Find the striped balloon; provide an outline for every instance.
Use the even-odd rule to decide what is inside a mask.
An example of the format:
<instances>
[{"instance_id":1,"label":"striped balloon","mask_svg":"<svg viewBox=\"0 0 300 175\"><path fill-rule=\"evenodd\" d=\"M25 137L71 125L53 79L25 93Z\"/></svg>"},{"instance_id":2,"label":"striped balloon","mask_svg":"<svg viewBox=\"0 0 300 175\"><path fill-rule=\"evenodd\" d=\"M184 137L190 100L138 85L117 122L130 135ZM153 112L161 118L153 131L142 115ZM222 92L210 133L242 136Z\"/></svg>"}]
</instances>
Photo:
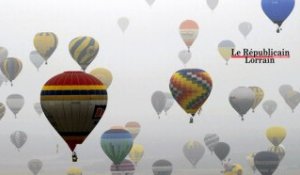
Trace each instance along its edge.
<instances>
[{"instance_id":1,"label":"striped balloon","mask_svg":"<svg viewBox=\"0 0 300 175\"><path fill-rule=\"evenodd\" d=\"M9 57L9 58L4 59L2 63L0 64L1 68L0 66L2 72L11 83L12 86L12 81L18 76L22 69L22 64L21 60L18 59L13 57Z\"/></svg>"},{"instance_id":2,"label":"striped balloon","mask_svg":"<svg viewBox=\"0 0 300 175\"><path fill-rule=\"evenodd\" d=\"M206 137L205 135L204 140L205 144L211 152L212 154L214 151L214 147L215 149L216 144L218 144L220 139L219 140L219 136L216 134L206 134Z\"/></svg>"},{"instance_id":3,"label":"striped balloon","mask_svg":"<svg viewBox=\"0 0 300 175\"><path fill-rule=\"evenodd\" d=\"M112 164L110 168L112 175L133 175L135 170L135 166L134 165L130 160L125 159L121 162L122 163L118 165Z\"/></svg>"},{"instance_id":4,"label":"striped balloon","mask_svg":"<svg viewBox=\"0 0 300 175\"><path fill-rule=\"evenodd\" d=\"M129 131L133 138L134 140L138 134L139 134L141 126L140 125L138 122L131 121L131 122L126 123L125 128Z\"/></svg>"},{"instance_id":5,"label":"striped balloon","mask_svg":"<svg viewBox=\"0 0 300 175\"><path fill-rule=\"evenodd\" d=\"M256 169L262 174L260 175L272 175L278 167L280 160L277 154L272 152L267 151L263 151L258 153L257 153L254 158L254 161Z\"/></svg>"},{"instance_id":6,"label":"striped balloon","mask_svg":"<svg viewBox=\"0 0 300 175\"><path fill-rule=\"evenodd\" d=\"M118 165L123 161L130 151L132 147L133 143L133 139L131 135L127 130L121 129L110 129L103 133L103 135L101 137L101 146L106 155L112 160L114 164Z\"/></svg>"},{"instance_id":7,"label":"striped balloon","mask_svg":"<svg viewBox=\"0 0 300 175\"><path fill-rule=\"evenodd\" d=\"M34 38L34 46L37 52L43 57L47 65L47 61L51 55L52 55L56 48L58 43L58 41L57 37L54 33L50 32L40 32L42 33L37 33Z\"/></svg>"},{"instance_id":8,"label":"striped balloon","mask_svg":"<svg viewBox=\"0 0 300 175\"><path fill-rule=\"evenodd\" d=\"M185 112L194 116L204 103L207 99L209 96L212 89L212 81L209 74L203 70L199 69L183 69L174 73L171 78L170 81L169 87L172 94L174 98L177 102L185 111ZM190 122L192 123L193 121L192 116Z\"/></svg>"},{"instance_id":9,"label":"striped balloon","mask_svg":"<svg viewBox=\"0 0 300 175\"><path fill-rule=\"evenodd\" d=\"M40 97L40 102L45 115L51 124L66 142L71 150L74 151L77 144L82 144L85 139L101 119L106 108L107 100L107 93L104 85L97 79L91 75L88 74L81 71L67 71L53 77L46 82L42 89ZM73 152L73 161L77 160L76 152Z\"/></svg>"},{"instance_id":10,"label":"striped balloon","mask_svg":"<svg viewBox=\"0 0 300 175\"><path fill-rule=\"evenodd\" d=\"M99 45L98 43L94 38L86 36L79 36L81 37L74 38L69 44L69 51L74 60L79 64L82 69L82 70L86 70L86 69L90 63L94 60L98 53L99 49Z\"/></svg>"},{"instance_id":11,"label":"striped balloon","mask_svg":"<svg viewBox=\"0 0 300 175\"><path fill-rule=\"evenodd\" d=\"M18 112L19 114L19 111L23 108L25 101L24 97L22 95L18 94L10 94L6 99L6 103L9 109L14 113L16 119Z\"/></svg>"},{"instance_id":12,"label":"striped balloon","mask_svg":"<svg viewBox=\"0 0 300 175\"><path fill-rule=\"evenodd\" d=\"M163 159L159 160L153 163L152 168L153 174L156 175L171 175L173 168L172 169L172 164L171 162L167 160L166 160Z\"/></svg>"},{"instance_id":13,"label":"striped balloon","mask_svg":"<svg viewBox=\"0 0 300 175\"><path fill-rule=\"evenodd\" d=\"M18 152L20 148L26 143L27 139L27 134L25 132L21 131L16 131L14 132L10 135L11 143L12 141L13 145L18 149Z\"/></svg>"},{"instance_id":14,"label":"striped balloon","mask_svg":"<svg viewBox=\"0 0 300 175\"><path fill-rule=\"evenodd\" d=\"M285 149L283 145L275 146L273 145L269 147L268 150L269 151L277 154L280 160L280 161L284 158L285 154Z\"/></svg>"},{"instance_id":15,"label":"striped balloon","mask_svg":"<svg viewBox=\"0 0 300 175\"><path fill-rule=\"evenodd\" d=\"M199 29L198 25L195 21L191 20L186 20L181 23L179 28L180 34L182 38L189 50L191 46L194 42L198 35L198 31Z\"/></svg>"},{"instance_id":16,"label":"striped balloon","mask_svg":"<svg viewBox=\"0 0 300 175\"><path fill-rule=\"evenodd\" d=\"M2 119L5 113L6 109L4 104L0 102L0 121Z\"/></svg>"}]
</instances>

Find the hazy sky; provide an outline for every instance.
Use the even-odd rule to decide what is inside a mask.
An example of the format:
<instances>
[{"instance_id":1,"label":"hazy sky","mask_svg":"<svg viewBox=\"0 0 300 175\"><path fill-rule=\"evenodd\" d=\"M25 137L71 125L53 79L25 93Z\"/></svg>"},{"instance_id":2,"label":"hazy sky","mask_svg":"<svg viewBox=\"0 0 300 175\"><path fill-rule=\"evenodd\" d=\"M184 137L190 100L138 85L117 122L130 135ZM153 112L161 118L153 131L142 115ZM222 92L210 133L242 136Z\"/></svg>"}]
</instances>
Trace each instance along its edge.
<instances>
[{"instance_id":1,"label":"hazy sky","mask_svg":"<svg viewBox=\"0 0 300 175\"><path fill-rule=\"evenodd\" d=\"M30 174L26 163L33 158L40 158L44 163L42 174L51 174L63 175L69 166L77 166L84 169L85 174L108 174L111 162L100 148L100 135L113 125L123 125L129 121L138 121L143 128L135 141L145 146L145 153L136 173L151 175L151 166L154 161L163 158L170 160L174 167L174 174L196 174L202 172L220 174L221 166L216 157L211 155L208 150L198 164L198 170L192 169L182 152L183 145L192 138L203 143L204 135L211 132L219 134L221 140L230 144L232 161L243 164L246 174L251 172L245 158L248 153L264 150L270 145L265 136L265 130L272 125L280 125L286 127L288 135L283 143L288 152L276 174L289 170L291 175L300 168L300 146L299 108L292 113L278 92L279 85L289 84L299 91L300 83L296 77L300 72L299 68L300 22L300 11L297 2L292 13L284 23L280 34L276 34L276 26L266 17L261 8L261 0L221 0L213 13L208 7L205 0L156 0L151 8L144 0L1 0L0 5L0 45L8 49L9 56L21 59L23 64L23 70L14 82L14 86L4 85L0 87L0 102L5 103L6 97L12 93L21 93L25 99L25 105L18 115L17 120L7 108L6 114L0 122L0 170L8 174ZM108 91L108 106L102 119L83 145L77 147L79 162L74 164L70 160L70 152L67 146L57 134L44 116L38 117L33 108L33 104L39 101L40 89L49 78L66 70L79 70L80 68L70 55L68 49L69 42L74 38L81 35L93 36L100 44L100 50L97 57L88 68L87 72L97 67L106 67L112 72L114 79ZM211 75L213 82L213 91L204 106L200 117L195 118L194 124L189 124L188 115L175 103L166 116L158 118L151 104L151 95L155 90L167 91L171 74L184 67L176 55L186 47L179 34L178 28L181 22L186 19L196 20L200 28L198 37L191 48L193 56L187 67L204 69ZM245 64L243 60L230 60L228 67L217 51L218 42L229 38L235 43L238 49L247 48L259 49L268 48L290 50L291 59L276 60L276 64ZM264 100L273 99L279 104L271 120L259 104L255 113L249 112L242 123L238 115L229 104L228 98L230 91L239 86L254 86L262 87L266 95ZM29 53L34 49L33 38L36 32L50 31L55 33L59 40L57 49L48 61L48 65L43 65L38 72L29 59ZM28 140L19 153L10 141L10 134L16 130L24 130L28 135ZM246 40L238 31L238 24L245 21L252 22L253 29ZM123 34L117 24L117 19L124 16L131 20L127 31ZM55 154L57 142L60 146L60 154Z\"/></svg>"}]
</instances>

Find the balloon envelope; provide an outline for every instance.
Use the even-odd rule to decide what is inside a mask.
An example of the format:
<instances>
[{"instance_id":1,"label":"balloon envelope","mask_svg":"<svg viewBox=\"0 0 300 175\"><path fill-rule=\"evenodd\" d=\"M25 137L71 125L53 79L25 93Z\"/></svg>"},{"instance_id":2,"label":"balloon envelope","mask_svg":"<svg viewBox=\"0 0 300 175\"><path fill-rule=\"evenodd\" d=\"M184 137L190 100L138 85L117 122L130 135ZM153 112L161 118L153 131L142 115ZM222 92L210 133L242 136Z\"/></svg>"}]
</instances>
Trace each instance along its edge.
<instances>
[{"instance_id":1,"label":"balloon envelope","mask_svg":"<svg viewBox=\"0 0 300 175\"><path fill-rule=\"evenodd\" d=\"M183 50L179 52L178 56L182 63L185 65L189 62L192 56L192 53L187 50Z\"/></svg>"},{"instance_id":2,"label":"balloon envelope","mask_svg":"<svg viewBox=\"0 0 300 175\"><path fill-rule=\"evenodd\" d=\"M217 7L219 0L206 0L208 7L212 10L213 10Z\"/></svg>"},{"instance_id":3,"label":"balloon envelope","mask_svg":"<svg viewBox=\"0 0 300 175\"><path fill-rule=\"evenodd\" d=\"M42 56L36 51L31 51L30 54L30 56L29 56L32 63L38 70L40 67L44 62L44 60Z\"/></svg>"},{"instance_id":4,"label":"balloon envelope","mask_svg":"<svg viewBox=\"0 0 300 175\"><path fill-rule=\"evenodd\" d=\"M157 161L153 163L152 168L152 170L154 175L171 175L173 168L172 169L172 164L171 162L167 160L161 159L162 160L157 160Z\"/></svg>"},{"instance_id":5,"label":"balloon envelope","mask_svg":"<svg viewBox=\"0 0 300 175\"><path fill-rule=\"evenodd\" d=\"M182 22L179 27L179 30L181 37L188 48L189 49L191 47L198 35L199 26L198 25L195 21L191 20L186 20Z\"/></svg>"},{"instance_id":6,"label":"balloon envelope","mask_svg":"<svg viewBox=\"0 0 300 175\"><path fill-rule=\"evenodd\" d=\"M240 23L238 28L239 28L240 33L246 38L248 35L252 30L252 24L248 22L244 22Z\"/></svg>"},{"instance_id":7,"label":"balloon envelope","mask_svg":"<svg viewBox=\"0 0 300 175\"><path fill-rule=\"evenodd\" d=\"M268 128L266 131L266 135L269 141L275 146L279 146L285 138L287 134L285 128L280 126L275 126Z\"/></svg>"},{"instance_id":8,"label":"balloon envelope","mask_svg":"<svg viewBox=\"0 0 300 175\"><path fill-rule=\"evenodd\" d=\"M216 155L219 159L221 161L225 160L225 159L229 153L230 151L230 147L227 143L223 142L220 142L216 144L214 148L214 151Z\"/></svg>"},{"instance_id":9,"label":"balloon envelope","mask_svg":"<svg viewBox=\"0 0 300 175\"><path fill-rule=\"evenodd\" d=\"M155 110L158 116L159 114L160 116L160 114L164 109L167 102L167 100L164 92L160 91L156 91L152 94L151 101L152 105Z\"/></svg>"},{"instance_id":10,"label":"balloon envelope","mask_svg":"<svg viewBox=\"0 0 300 175\"><path fill-rule=\"evenodd\" d=\"M82 172L80 168L74 167L70 167L67 171L67 175L82 175Z\"/></svg>"},{"instance_id":11,"label":"balloon envelope","mask_svg":"<svg viewBox=\"0 0 300 175\"><path fill-rule=\"evenodd\" d=\"M253 172L254 174L256 170L256 168L254 162L255 153L250 153L252 154L247 155L246 159L247 159L249 165Z\"/></svg>"},{"instance_id":12,"label":"balloon envelope","mask_svg":"<svg viewBox=\"0 0 300 175\"><path fill-rule=\"evenodd\" d=\"M43 113L43 111L40 103L38 102L34 104L34 109L39 116Z\"/></svg>"},{"instance_id":13,"label":"balloon envelope","mask_svg":"<svg viewBox=\"0 0 300 175\"><path fill-rule=\"evenodd\" d=\"M251 107L254 113L254 110L260 103L263 99L264 95L264 93L263 89L259 88L261 87L254 86L250 86L252 87L249 87L253 92L255 96L255 98L254 102Z\"/></svg>"},{"instance_id":14,"label":"balloon envelope","mask_svg":"<svg viewBox=\"0 0 300 175\"><path fill-rule=\"evenodd\" d=\"M102 68L98 67L100 68L96 68L91 71L90 74L94 76L104 84L108 87L107 88L111 85L113 77L111 72L107 69L106 68Z\"/></svg>"},{"instance_id":15,"label":"balloon envelope","mask_svg":"<svg viewBox=\"0 0 300 175\"><path fill-rule=\"evenodd\" d=\"M135 144L137 143L133 144L133 145L129 153L129 156L132 162L134 162L136 164L141 160L144 154L144 149L143 145L139 144Z\"/></svg>"},{"instance_id":16,"label":"balloon envelope","mask_svg":"<svg viewBox=\"0 0 300 175\"><path fill-rule=\"evenodd\" d=\"M226 62L227 65L228 63L228 62L232 55L232 50L236 49L235 48L235 44L230 40L225 40L221 41L218 45L218 50L220 54Z\"/></svg>"},{"instance_id":17,"label":"balloon envelope","mask_svg":"<svg viewBox=\"0 0 300 175\"><path fill-rule=\"evenodd\" d=\"M269 151L277 154L280 160L280 161L284 158L285 154L285 147L283 145L275 146L273 145L269 147L268 150Z\"/></svg>"},{"instance_id":18,"label":"balloon envelope","mask_svg":"<svg viewBox=\"0 0 300 175\"><path fill-rule=\"evenodd\" d=\"M138 134L139 134L141 126L139 126L141 125L137 122L132 121L127 123L126 122L125 129L129 131L132 136L133 139L135 139Z\"/></svg>"},{"instance_id":19,"label":"balloon envelope","mask_svg":"<svg viewBox=\"0 0 300 175\"><path fill-rule=\"evenodd\" d=\"M171 93L167 92L165 92L166 99L166 103L164 108L164 112L167 113L167 112L172 106L174 102L174 99Z\"/></svg>"},{"instance_id":20,"label":"balloon envelope","mask_svg":"<svg viewBox=\"0 0 300 175\"><path fill-rule=\"evenodd\" d=\"M243 116L245 115L252 106L255 100L255 96L253 92L250 88L244 87L239 87L233 90L232 90L229 96L229 101L232 107L238 112L242 119L243 121L244 117Z\"/></svg>"},{"instance_id":21,"label":"balloon envelope","mask_svg":"<svg viewBox=\"0 0 300 175\"><path fill-rule=\"evenodd\" d=\"M18 150L26 143L27 139L27 134L25 132L21 131L17 131L13 132L10 136L10 139L13 144Z\"/></svg>"},{"instance_id":22,"label":"balloon envelope","mask_svg":"<svg viewBox=\"0 0 300 175\"><path fill-rule=\"evenodd\" d=\"M22 61L17 58L11 57L7 57L9 58L5 58L0 65L2 67L0 67L3 74L4 75L5 75L7 79L11 82L18 76L22 69Z\"/></svg>"},{"instance_id":23,"label":"balloon envelope","mask_svg":"<svg viewBox=\"0 0 300 175\"><path fill-rule=\"evenodd\" d=\"M195 167L200 159L202 158L205 152L205 147L200 143L196 141L188 141L183 147L183 152L185 156L191 164Z\"/></svg>"},{"instance_id":24,"label":"balloon envelope","mask_svg":"<svg viewBox=\"0 0 300 175\"><path fill-rule=\"evenodd\" d=\"M212 80L209 74L203 70L199 69L183 69L178 71L173 74L170 80L169 87L172 94L174 98L177 102L182 108L185 112L194 116L204 103L206 101L210 94L212 89Z\"/></svg>"},{"instance_id":25,"label":"balloon envelope","mask_svg":"<svg viewBox=\"0 0 300 175\"><path fill-rule=\"evenodd\" d=\"M123 161L130 151L132 147L133 143L133 139L131 135L127 130L121 129L110 129L103 133L101 137L101 145L102 149L105 153L112 161L114 164L118 165Z\"/></svg>"},{"instance_id":26,"label":"balloon envelope","mask_svg":"<svg viewBox=\"0 0 300 175\"><path fill-rule=\"evenodd\" d=\"M42 161L38 159L33 159L28 162L28 167L30 171L31 171L33 175L37 175L40 171L42 169L43 165Z\"/></svg>"},{"instance_id":27,"label":"balloon envelope","mask_svg":"<svg viewBox=\"0 0 300 175\"><path fill-rule=\"evenodd\" d=\"M216 134L206 134L204 138L204 141L209 150L213 153L214 151L214 149L217 143L218 145L219 141L219 136Z\"/></svg>"},{"instance_id":28,"label":"balloon envelope","mask_svg":"<svg viewBox=\"0 0 300 175\"><path fill-rule=\"evenodd\" d=\"M82 70L86 70L86 69L93 60L94 60L98 53L99 49L99 44L94 38L87 36L81 36L73 39L69 44L69 51L73 59L78 63Z\"/></svg>"},{"instance_id":29,"label":"balloon envelope","mask_svg":"<svg viewBox=\"0 0 300 175\"><path fill-rule=\"evenodd\" d=\"M264 102L262 106L265 112L271 117L274 112L277 108L277 103L273 100L268 100Z\"/></svg>"},{"instance_id":30,"label":"balloon envelope","mask_svg":"<svg viewBox=\"0 0 300 175\"><path fill-rule=\"evenodd\" d=\"M118 165L112 164L110 168L112 175L133 175L135 170L135 165L129 160L125 159Z\"/></svg>"},{"instance_id":31,"label":"balloon envelope","mask_svg":"<svg viewBox=\"0 0 300 175\"><path fill-rule=\"evenodd\" d=\"M40 101L43 111L50 123L66 142L73 152L77 144L81 144L101 119L106 108L107 100L107 94L105 86L100 81L94 77L81 71L67 71L57 75L49 79L44 85L41 92Z\"/></svg>"},{"instance_id":32,"label":"balloon envelope","mask_svg":"<svg viewBox=\"0 0 300 175\"><path fill-rule=\"evenodd\" d=\"M37 52L43 57L47 64L47 61L53 53L55 50L57 46L58 42L57 36L54 33L50 32L40 32L42 33L37 33L34 37L34 46Z\"/></svg>"},{"instance_id":33,"label":"balloon envelope","mask_svg":"<svg viewBox=\"0 0 300 175\"><path fill-rule=\"evenodd\" d=\"M125 32L129 25L129 19L126 17L122 17L118 19L118 25L122 31L123 32Z\"/></svg>"},{"instance_id":34,"label":"balloon envelope","mask_svg":"<svg viewBox=\"0 0 300 175\"><path fill-rule=\"evenodd\" d=\"M275 153L267 151L264 151L257 153L254 158L255 167L256 167L259 172L263 175L272 175L274 173L278 166L280 161L278 157Z\"/></svg>"},{"instance_id":35,"label":"balloon envelope","mask_svg":"<svg viewBox=\"0 0 300 175\"><path fill-rule=\"evenodd\" d=\"M9 95L6 99L6 103L9 109L14 113L15 117L16 117L16 116L23 107L25 102L24 97L22 95L18 94L13 94Z\"/></svg>"}]
</instances>

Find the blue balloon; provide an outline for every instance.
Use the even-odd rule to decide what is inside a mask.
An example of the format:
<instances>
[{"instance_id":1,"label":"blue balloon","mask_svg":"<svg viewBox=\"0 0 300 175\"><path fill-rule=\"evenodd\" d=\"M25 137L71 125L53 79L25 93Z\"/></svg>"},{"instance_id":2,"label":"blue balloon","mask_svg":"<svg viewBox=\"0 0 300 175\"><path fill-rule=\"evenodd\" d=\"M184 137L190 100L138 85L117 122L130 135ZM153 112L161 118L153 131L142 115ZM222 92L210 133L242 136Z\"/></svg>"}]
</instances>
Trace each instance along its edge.
<instances>
[{"instance_id":1,"label":"blue balloon","mask_svg":"<svg viewBox=\"0 0 300 175\"><path fill-rule=\"evenodd\" d=\"M288 16L289 16L293 9L295 4L295 0L262 0L262 1L261 5L264 12L268 17L268 18L276 24L278 25L277 33L278 31L278 34L281 29L280 28L282 24Z\"/></svg>"}]
</instances>

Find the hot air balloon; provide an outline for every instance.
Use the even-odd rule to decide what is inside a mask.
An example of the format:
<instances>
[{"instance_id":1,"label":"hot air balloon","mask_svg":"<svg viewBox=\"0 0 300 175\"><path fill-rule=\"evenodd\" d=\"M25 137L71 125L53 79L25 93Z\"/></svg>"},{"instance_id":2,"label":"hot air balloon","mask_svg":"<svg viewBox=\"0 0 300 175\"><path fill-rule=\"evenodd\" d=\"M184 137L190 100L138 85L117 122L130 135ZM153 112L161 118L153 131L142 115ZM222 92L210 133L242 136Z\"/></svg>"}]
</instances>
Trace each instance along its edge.
<instances>
[{"instance_id":1,"label":"hot air balloon","mask_svg":"<svg viewBox=\"0 0 300 175\"><path fill-rule=\"evenodd\" d=\"M243 167L239 164L233 164L231 165L230 165L229 169L225 169L224 174L225 175L243 175Z\"/></svg>"},{"instance_id":2,"label":"hot air balloon","mask_svg":"<svg viewBox=\"0 0 300 175\"><path fill-rule=\"evenodd\" d=\"M112 175L133 175L135 171L135 167L133 163L129 160L125 159L119 164L121 165L118 165L112 164L110 168Z\"/></svg>"},{"instance_id":3,"label":"hot air balloon","mask_svg":"<svg viewBox=\"0 0 300 175\"><path fill-rule=\"evenodd\" d=\"M256 170L256 168L254 162L255 153L250 153L249 156L248 154L246 158L250 167L254 174Z\"/></svg>"},{"instance_id":4,"label":"hot air balloon","mask_svg":"<svg viewBox=\"0 0 300 175\"><path fill-rule=\"evenodd\" d=\"M38 101L37 103L34 104L34 109L39 116L41 116L41 115L43 112L41 105Z\"/></svg>"},{"instance_id":5,"label":"hot air balloon","mask_svg":"<svg viewBox=\"0 0 300 175\"><path fill-rule=\"evenodd\" d=\"M281 85L279 88L279 92L284 99L285 101L287 99L289 92L293 91L293 89L291 85L284 84L285 85Z\"/></svg>"},{"instance_id":6,"label":"hot air balloon","mask_svg":"<svg viewBox=\"0 0 300 175\"><path fill-rule=\"evenodd\" d=\"M246 87L239 87L233 90L232 90L229 96L229 101L231 105L239 114L242 120L244 120L244 116L252 106L255 100L255 95L251 89Z\"/></svg>"},{"instance_id":7,"label":"hot air balloon","mask_svg":"<svg viewBox=\"0 0 300 175\"><path fill-rule=\"evenodd\" d=\"M188 141L183 147L183 152L185 156L191 164L192 164L195 168L198 162L203 156L205 152L205 149L203 145L197 141Z\"/></svg>"},{"instance_id":8,"label":"hot air balloon","mask_svg":"<svg viewBox=\"0 0 300 175\"><path fill-rule=\"evenodd\" d=\"M94 76L98 79L104 84L108 87L107 88L110 86L113 78L112 74L108 69L104 68L96 68L94 69L89 73Z\"/></svg>"},{"instance_id":9,"label":"hot air balloon","mask_svg":"<svg viewBox=\"0 0 300 175\"><path fill-rule=\"evenodd\" d=\"M293 113L296 107L297 107L300 102L300 92L298 92L293 90L289 92L288 92L285 100L289 107L290 107L292 111Z\"/></svg>"},{"instance_id":10,"label":"hot air balloon","mask_svg":"<svg viewBox=\"0 0 300 175\"><path fill-rule=\"evenodd\" d=\"M192 53L187 50L183 50L179 52L178 57L180 60L184 65L185 66L190 60L192 56Z\"/></svg>"},{"instance_id":11,"label":"hot air balloon","mask_svg":"<svg viewBox=\"0 0 300 175\"><path fill-rule=\"evenodd\" d=\"M34 46L36 50L39 54L41 56L44 58L46 65L48 60L55 50L57 46L58 42L57 36L54 33L50 32L40 32L42 33L37 33L34 38Z\"/></svg>"},{"instance_id":12,"label":"hot air balloon","mask_svg":"<svg viewBox=\"0 0 300 175\"><path fill-rule=\"evenodd\" d=\"M252 87L249 87L253 92L255 96L255 98L254 102L251 107L253 112L254 112L254 110L260 103L263 99L264 95L264 91L259 87L255 86L250 86Z\"/></svg>"},{"instance_id":13,"label":"hot air balloon","mask_svg":"<svg viewBox=\"0 0 300 175\"><path fill-rule=\"evenodd\" d=\"M279 146L285 138L287 134L285 128L280 126L275 126L268 128L266 131L266 136L271 143L275 146Z\"/></svg>"},{"instance_id":14,"label":"hot air balloon","mask_svg":"<svg viewBox=\"0 0 300 175\"><path fill-rule=\"evenodd\" d=\"M5 114L6 109L4 104L0 102L0 121L2 119Z\"/></svg>"},{"instance_id":15,"label":"hot air balloon","mask_svg":"<svg viewBox=\"0 0 300 175\"><path fill-rule=\"evenodd\" d=\"M129 153L130 160L136 165L142 158L144 154L144 149L143 145L134 143Z\"/></svg>"},{"instance_id":16,"label":"hot air balloon","mask_svg":"<svg viewBox=\"0 0 300 175\"><path fill-rule=\"evenodd\" d=\"M43 166L43 164L41 160L37 159L33 159L28 162L28 167L30 171L31 171L33 175L37 175L41 170Z\"/></svg>"},{"instance_id":17,"label":"hot air balloon","mask_svg":"<svg viewBox=\"0 0 300 175\"><path fill-rule=\"evenodd\" d=\"M81 144L101 119L106 108L107 100L107 93L104 85L97 79L93 76L80 71L67 71L57 75L48 80L44 85L41 92L40 102L45 115L51 124L64 140L65 140L69 147L73 152L73 161L78 160L74 150L77 144Z\"/></svg>"},{"instance_id":18,"label":"hot air balloon","mask_svg":"<svg viewBox=\"0 0 300 175\"><path fill-rule=\"evenodd\" d=\"M190 123L193 123L193 117L201 107L207 99L209 96L212 89L212 80L209 74L203 70L199 69L183 69L178 71L173 74L170 80L169 87L172 94L174 98L177 102L183 109L186 113L193 115L190 119Z\"/></svg>"},{"instance_id":19,"label":"hot air balloon","mask_svg":"<svg viewBox=\"0 0 300 175\"><path fill-rule=\"evenodd\" d=\"M18 76L22 69L22 61L17 58L11 57L7 57L9 58L5 58L0 65L2 67L0 67L2 72L11 83L11 87L13 85L12 82Z\"/></svg>"},{"instance_id":20,"label":"hot air balloon","mask_svg":"<svg viewBox=\"0 0 300 175\"><path fill-rule=\"evenodd\" d=\"M219 136L216 134L206 134L204 138L205 145L206 145L211 152L212 154L214 151L214 149L217 143L218 145L219 141Z\"/></svg>"},{"instance_id":21,"label":"hot air balloon","mask_svg":"<svg viewBox=\"0 0 300 175\"><path fill-rule=\"evenodd\" d=\"M219 0L206 0L208 7L212 10L213 10L217 7Z\"/></svg>"},{"instance_id":22,"label":"hot air balloon","mask_svg":"<svg viewBox=\"0 0 300 175\"><path fill-rule=\"evenodd\" d=\"M67 171L67 175L82 175L82 170L80 168L74 167L70 167Z\"/></svg>"},{"instance_id":23,"label":"hot air balloon","mask_svg":"<svg viewBox=\"0 0 300 175\"><path fill-rule=\"evenodd\" d=\"M99 49L99 44L94 38L87 36L81 36L73 39L69 44L69 51L72 57L79 65L84 72L86 69L93 60L94 60L98 53Z\"/></svg>"},{"instance_id":24,"label":"hot air balloon","mask_svg":"<svg viewBox=\"0 0 300 175\"><path fill-rule=\"evenodd\" d=\"M155 1L156 0L146 0L146 1L150 7L151 6L152 6Z\"/></svg>"},{"instance_id":25,"label":"hot air balloon","mask_svg":"<svg viewBox=\"0 0 300 175\"><path fill-rule=\"evenodd\" d=\"M227 156L228 155L230 151L230 147L227 143L223 142L220 142L216 144L214 148L215 155L219 158L220 161L224 161Z\"/></svg>"},{"instance_id":26,"label":"hot air balloon","mask_svg":"<svg viewBox=\"0 0 300 175\"><path fill-rule=\"evenodd\" d=\"M278 34L281 30L282 23L287 19L287 18L290 14L294 8L295 2L295 0L262 0L261 3L262 8L267 17L274 23L278 25L277 32Z\"/></svg>"},{"instance_id":27,"label":"hot air balloon","mask_svg":"<svg viewBox=\"0 0 300 175\"><path fill-rule=\"evenodd\" d=\"M251 31L252 29L252 24L249 22L243 22L239 24L238 28L241 34L246 38Z\"/></svg>"},{"instance_id":28,"label":"hot air balloon","mask_svg":"<svg viewBox=\"0 0 300 175\"><path fill-rule=\"evenodd\" d=\"M263 151L258 153L257 153L254 158L254 161L256 169L263 175L271 175L274 173L278 166L280 162L278 155L272 152L267 151Z\"/></svg>"},{"instance_id":29,"label":"hot air balloon","mask_svg":"<svg viewBox=\"0 0 300 175\"><path fill-rule=\"evenodd\" d=\"M181 37L186 45L188 49L189 52L190 50L190 48L196 39L198 35L198 31L199 29L198 25L195 21L191 20L184 20L180 25L179 30Z\"/></svg>"},{"instance_id":30,"label":"hot air balloon","mask_svg":"<svg viewBox=\"0 0 300 175\"><path fill-rule=\"evenodd\" d=\"M25 132L21 131L16 131L14 132L10 135L10 139L12 143L17 149L19 151L22 146L26 143L27 139L27 134Z\"/></svg>"},{"instance_id":31,"label":"hot air balloon","mask_svg":"<svg viewBox=\"0 0 300 175\"><path fill-rule=\"evenodd\" d=\"M277 103L273 100L269 100L265 101L262 105L263 108L266 113L271 117L274 112L277 108Z\"/></svg>"},{"instance_id":32,"label":"hot air balloon","mask_svg":"<svg viewBox=\"0 0 300 175\"><path fill-rule=\"evenodd\" d=\"M152 170L154 175L171 175L173 169L172 167L172 163L170 161L162 159L155 161L152 166Z\"/></svg>"},{"instance_id":33,"label":"hot air balloon","mask_svg":"<svg viewBox=\"0 0 300 175\"><path fill-rule=\"evenodd\" d=\"M133 144L133 140L132 136L127 130L121 129L110 129L103 133L103 135L101 137L101 145L102 149L105 153L112 161L115 165L119 165L125 158L127 156L131 149Z\"/></svg>"},{"instance_id":34,"label":"hot air balloon","mask_svg":"<svg viewBox=\"0 0 300 175\"><path fill-rule=\"evenodd\" d=\"M139 126L141 125L137 122L132 121L127 123L126 122L125 129L129 131L132 136L133 139L135 139L138 134L139 134L141 126Z\"/></svg>"},{"instance_id":35,"label":"hot air balloon","mask_svg":"<svg viewBox=\"0 0 300 175\"><path fill-rule=\"evenodd\" d=\"M123 33L125 32L129 25L129 19L126 17L122 17L120 18L119 18L117 23L118 23L119 28L121 29Z\"/></svg>"},{"instance_id":36,"label":"hot air balloon","mask_svg":"<svg viewBox=\"0 0 300 175\"><path fill-rule=\"evenodd\" d=\"M226 62L226 65L228 65L228 62L232 55L232 50L236 49L235 48L235 44L230 40L225 40L221 41L218 45L218 50L220 54Z\"/></svg>"},{"instance_id":37,"label":"hot air balloon","mask_svg":"<svg viewBox=\"0 0 300 175\"><path fill-rule=\"evenodd\" d=\"M285 147L284 146L280 144L279 146L273 146L273 145L268 148L268 151L272 152L277 154L280 160L280 161L284 158L285 154Z\"/></svg>"},{"instance_id":38,"label":"hot air balloon","mask_svg":"<svg viewBox=\"0 0 300 175\"><path fill-rule=\"evenodd\" d=\"M167 92L165 92L166 99L166 103L164 107L164 111L167 115L167 112L172 106L174 102L174 99L171 93Z\"/></svg>"},{"instance_id":39,"label":"hot air balloon","mask_svg":"<svg viewBox=\"0 0 300 175\"><path fill-rule=\"evenodd\" d=\"M36 51L31 51L30 54L30 60L32 63L37 69L38 71L40 67L44 62L44 60L42 56Z\"/></svg>"},{"instance_id":40,"label":"hot air balloon","mask_svg":"<svg viewBox=\"0 0 300 175\"><path fill-rule=\"evenodd\" d=\"M6 48L2 47L0 47L0 65L2 61L6 58L7 58L8 54L8 52Z\"/></svg>"},{"instance_id":41,"label":"hot air balloon","mask_svg":"<svg viewBox=\"0 0 300 175\"><path fill-rule=\"evenodd\" d=\"M25 101L23 96L19 94L13 94L9 95L6 99L6 103L9 109L14 113L16 119L18 112L19 114L19 111L23 108Z\"/></svg>"},{"instance_id":42,"label":"hot air balloon","mask_svg":"<svg viewBox=\"0 0 300 175\"><path fill-rule=\"evenodd\" d=\"M159 117L160 114L164 109L167 102L167 100L164 92L160 91L156 91L152 94L151 101L152 105L156 112Z\"/></svg>"}]
</instances>

